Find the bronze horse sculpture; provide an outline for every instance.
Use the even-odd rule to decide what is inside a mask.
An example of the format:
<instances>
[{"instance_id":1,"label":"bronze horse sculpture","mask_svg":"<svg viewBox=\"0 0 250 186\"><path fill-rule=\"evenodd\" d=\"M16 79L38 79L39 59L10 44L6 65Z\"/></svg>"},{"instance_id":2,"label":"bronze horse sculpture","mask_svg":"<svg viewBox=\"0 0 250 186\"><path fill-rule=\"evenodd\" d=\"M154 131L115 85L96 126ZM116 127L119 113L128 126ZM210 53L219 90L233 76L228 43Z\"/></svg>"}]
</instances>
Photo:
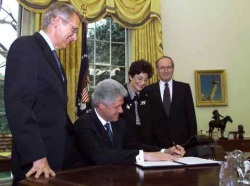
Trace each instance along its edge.
<instances>
[{"instance_id":1,"label":"bronze horse sculpture","mask_svg":"<svg viewBox=\"0 0 250 186\"><path fill-rule=\"evenodd\" d=\"M224 133L226 126L226 124L229 120L229 122L233 122L232 118L229 116L228 116L224 117L225 118L218 120L220 121L212 120L209 122L209 137L212 137L212 133L214 129L214 128L218 128L219 131L220 129L221 133L221 138L224 138Z\"/></svg>"}]
</instances>

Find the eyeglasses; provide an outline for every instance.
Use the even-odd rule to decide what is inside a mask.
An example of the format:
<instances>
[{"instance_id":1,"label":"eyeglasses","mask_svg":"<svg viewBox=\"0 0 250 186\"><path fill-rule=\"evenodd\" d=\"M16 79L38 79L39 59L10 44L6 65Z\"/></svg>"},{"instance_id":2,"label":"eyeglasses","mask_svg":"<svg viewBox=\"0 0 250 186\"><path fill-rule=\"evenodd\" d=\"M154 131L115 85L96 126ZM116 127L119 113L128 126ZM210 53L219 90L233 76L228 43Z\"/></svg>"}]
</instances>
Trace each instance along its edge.
<instances>
[{"instance_id":1,"label":"eyeglasses","mask_svg":"<svg viewBox=\"0 0 250 186\"><path fill-rule=\"evenodd\" d=\"M70 22L65 19L61 17L60 16L61 19L72 27L71 29L73 34L77 33L76 34L78 33L78 30L79 28L73 26Z\"/></svg>"}]
</instances>

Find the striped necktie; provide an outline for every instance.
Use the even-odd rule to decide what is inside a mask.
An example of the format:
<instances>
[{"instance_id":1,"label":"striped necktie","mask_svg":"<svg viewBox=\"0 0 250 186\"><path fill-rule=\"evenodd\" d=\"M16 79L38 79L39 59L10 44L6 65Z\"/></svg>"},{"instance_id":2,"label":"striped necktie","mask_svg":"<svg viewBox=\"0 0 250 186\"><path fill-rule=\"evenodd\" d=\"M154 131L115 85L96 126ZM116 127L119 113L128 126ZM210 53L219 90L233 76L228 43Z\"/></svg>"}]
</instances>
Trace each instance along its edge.
<instances>
[{"instance_id":1,"label":"striped necktie","mask_svg":"<svg viewBox=\"0 0 250 186\"><path fill-rule=\"evenodd\" d=\"M110 123L106 123L104 126L105 129L108 134L109 137L111 142L112 142L113 145L113 134L111 130Z\"/></svg>"}]
</instances>

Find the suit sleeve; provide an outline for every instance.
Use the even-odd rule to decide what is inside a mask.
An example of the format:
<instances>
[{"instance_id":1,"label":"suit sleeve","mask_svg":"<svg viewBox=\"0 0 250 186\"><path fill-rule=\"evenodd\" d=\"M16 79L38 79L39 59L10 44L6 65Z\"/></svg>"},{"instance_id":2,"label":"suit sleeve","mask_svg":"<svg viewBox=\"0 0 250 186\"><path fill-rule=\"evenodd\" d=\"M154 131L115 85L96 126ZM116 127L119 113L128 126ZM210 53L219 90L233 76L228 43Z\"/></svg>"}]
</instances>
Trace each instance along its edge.
<instances>
[{"instance_id":1,"label":"suit sleeve","mask_svg":"<svg viewBox=\"0 0 250 186\"><path fill-rule=\"evenodd\" d=\"M186 111L187 116L186 114L186 116L188 121L190 137L197 134L197 124L195 111L194 106L191 90L189 84L187 87L186 108L187 106Z\"/></svg>"},{"instance_id":2,"label":"suit sleeve","mask_svg":"<svg viewBox=\"0 0 250 186\"><path fill-rule=\"evenodd\" d=\"M139 154L139 150L131 150L117 149L109 148L100 134L94 123L85 117L77 120L74 126L75 130L76 139L76 143L81 154L83 156L90 162L95 165L108 164L131 164L136 162L136 158L135 157Z\"/></svg>"},{"instance_id":3,"label":"suit sleeve","mask_svg":"<svg viewBox=\"0 0 250 186\"><path fill-rule=\"evenodd\" d=\"M34 104L35 104L37 96L36 91L38 88L37 81L37 73L36 62L37 60L33 54L32 46L28 47L22 47L27 45L21 40L16 40L12 45L9 51L7 59L5 79L4 96L5 105L8 122L10 126L11 131L13 135L14 145L17 148L22 166L26 164L31 163L36 160L41 158L46 157L46 153L39 129L38 123L35 115L32 110Z\"/></svg>"}]
</instances>

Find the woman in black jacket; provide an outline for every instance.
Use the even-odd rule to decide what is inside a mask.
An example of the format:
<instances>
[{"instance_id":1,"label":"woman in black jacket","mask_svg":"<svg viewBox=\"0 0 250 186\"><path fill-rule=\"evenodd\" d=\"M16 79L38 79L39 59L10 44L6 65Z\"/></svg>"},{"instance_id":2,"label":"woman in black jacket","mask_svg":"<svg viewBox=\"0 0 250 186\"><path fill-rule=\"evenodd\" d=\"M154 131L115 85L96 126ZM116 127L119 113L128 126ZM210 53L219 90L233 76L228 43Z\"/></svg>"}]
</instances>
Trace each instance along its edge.
<instances>
[{"instance_id":1,"label":"woman in black jacket","mask_svg":"<svg viewBox=\"0 0 250 186\"><path fill-rule=\"evenodd\" d=\"M141 93L142 89L147 85L148 81L153 75L153 70L152 65L147 61L143 59L135 61L131 65L129 71L129 82L124 86L128 92L128 96L124 98L123 111L122 116L126 121L130 130L136 139L138 141L149 144L152 144L151 133L151 117L149 112L149 108L147 106L147 96Z\"/></svg>"}]
</instances>

